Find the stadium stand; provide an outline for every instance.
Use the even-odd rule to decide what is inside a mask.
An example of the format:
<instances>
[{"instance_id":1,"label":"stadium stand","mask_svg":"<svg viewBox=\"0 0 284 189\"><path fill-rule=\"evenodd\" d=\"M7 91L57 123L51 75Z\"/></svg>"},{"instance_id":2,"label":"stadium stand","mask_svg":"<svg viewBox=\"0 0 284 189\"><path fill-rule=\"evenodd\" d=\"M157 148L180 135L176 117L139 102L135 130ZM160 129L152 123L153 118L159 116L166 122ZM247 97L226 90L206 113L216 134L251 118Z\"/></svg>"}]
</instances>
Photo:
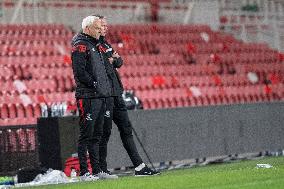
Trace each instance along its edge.
<instances>
[{"instance_id":1,"label":"stadium stand","mask_svg":"<svg viewBox=\"0 0 284 189\"><path fill-rule=\"evenodd\" d=\"M219 32L212 31L207 25L165 25L155 24L153 25L114 25L110 26L109 40L124 59L124 65L120 72L125 88L136 92L137 96L141 99L145 109L166 108L193 106L273 101L283 100L284 96L283 85L283 54L270 48L266 44L246 43L238 40L229 35ZM69 54L70 48L69 43L74 33L68 28L61 25L44 25L0 25L2 36L6 36L0 39L1 45L1 55L0 59L1 71L1 87L1 125L36 124L36 118L41 115L40 104L44 102L48 104L65 102L73 106L75 102L73 93L74 83ZM253 73L257 81L251 81L248 73Z\"/></svg>"}]
</instances>

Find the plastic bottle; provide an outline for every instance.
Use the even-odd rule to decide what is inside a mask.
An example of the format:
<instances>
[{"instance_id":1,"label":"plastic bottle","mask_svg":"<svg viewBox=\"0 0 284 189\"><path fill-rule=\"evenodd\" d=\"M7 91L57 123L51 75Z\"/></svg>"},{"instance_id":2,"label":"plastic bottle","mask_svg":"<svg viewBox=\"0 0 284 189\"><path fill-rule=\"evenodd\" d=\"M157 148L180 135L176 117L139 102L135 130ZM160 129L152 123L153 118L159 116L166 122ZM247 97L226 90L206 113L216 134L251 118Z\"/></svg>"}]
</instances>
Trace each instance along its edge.
<instances>
[{"instance_id":1,"label":"plastic bottle","mask_svg":"<svg viewBox=\"0 0 284 189\"><path fill-rule=\"evenodd\" d=\"M55 104L54 102L51 106L51 117L55 117L58 116L58 110L56 102Z\"/></svg>"},{"instance_id":2,"label":"plastic bottle","mask_svg":"<svg viewBox=\"0 0 284 189\"><path fill-rule=\"evenodd\" d=\"M48 117L48 108L46 104L41 104L41 116L44 117Z\"/></svg>"},{"instance_id":3,"label":"plastic bottle","mask_svg":"<svg viewBox=\"0 0 284 189\"><path fill-rule=\"evenodd\" d=\"M72 178L76 178L77 176L76 170L74 168L71 170L70 177Z\"/></svg>"},{"instance_id":4,"label":"plastic bottle","mask_svg":"<svg viewBox=\"0 0 284 189\"><path fill-rule=\"evenodd\" d=\"M65 102L63 102L62 105L62 116L66 116L67 107L67 103Z\"/></svg>"},{"instance_id":5,"label":"plastic bottle","mask_svg":"<svg viewBox=\"0 0 284 189\"><path fill-rule=\"evenodd\" d=\"M62 104L60 102L56 104L57 106L57 116L60 117L62 116Z\"/></svg>"},{"instance_id":6,"label":"plastic bottle","mask_svg":"<svg viewBox=\"0 0 284 189\"><path fill-rule=\"evenodd\" d=\"M55 113L54 108L54 103L52 103L50 107L51 111L51 117L54 117Z\"/></svg>"}]
</instances>

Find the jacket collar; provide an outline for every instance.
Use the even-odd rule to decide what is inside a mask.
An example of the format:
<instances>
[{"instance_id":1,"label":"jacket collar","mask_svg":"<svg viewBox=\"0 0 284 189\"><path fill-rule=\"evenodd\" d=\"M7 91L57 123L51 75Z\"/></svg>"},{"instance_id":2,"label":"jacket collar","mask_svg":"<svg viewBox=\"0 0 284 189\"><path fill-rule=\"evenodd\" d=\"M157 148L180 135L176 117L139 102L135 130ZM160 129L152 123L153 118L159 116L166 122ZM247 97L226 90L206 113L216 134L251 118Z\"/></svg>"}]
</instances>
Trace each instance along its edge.
<instances>
[{"instance_id":1,"label":"jacket collar","mask_svg":"<svg viewBox=\"0 0 284 189\"><path fill-rule=\"evenodd\" d=\"M105 41L105 37L104 36L100 36L99 38L99 42L102 43L106 42Z\"/></svg>"},{"instance_id":2,"label":"jacket collar","mask_svg":"<svg viewBox=\"0 0 284 189\"><path fill-rule=\"evenodd\" d=\"M83 36L81 37L86 39L89 40L95 44L98 44L99 42L99 40L85 33L81 32L80 35Z\"/></svg>"}]
</instances>

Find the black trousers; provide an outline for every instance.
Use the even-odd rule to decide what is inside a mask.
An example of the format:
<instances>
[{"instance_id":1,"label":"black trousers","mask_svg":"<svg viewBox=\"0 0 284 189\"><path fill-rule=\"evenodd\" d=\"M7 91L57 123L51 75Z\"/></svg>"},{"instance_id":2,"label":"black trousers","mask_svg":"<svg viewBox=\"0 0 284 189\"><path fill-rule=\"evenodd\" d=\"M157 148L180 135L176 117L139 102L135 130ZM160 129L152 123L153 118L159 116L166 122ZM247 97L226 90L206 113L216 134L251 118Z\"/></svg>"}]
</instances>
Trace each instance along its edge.
<instances>
[{"instance_id":1,"label":"black trousers","mask_svg":"<svg viewBox=\"0 0 284 189\"><path fill-rule=\"evenodd\" d=\"M124 101L121 95L116 97L113 97L114 103L113 114L113 118L112 118L115 124L117 125L123 145L129 156L134 166L135 167L136 167L142 163L144 163L143 162L138 152L133 138L132 129L131 123L129 119L127 109ZM100 168L105 171L107 170L107 164L106 160L107 154L107 145L101 145L100 148ZM108 119L105 123L106 124L111 124ZM109 125L105 127L109 128Z\"/></svg>"},{"instance_id":2,"label":"black trousers","mask_svg":"<svg viewBox=\"0 0 284 189\"><path fill-rule=\"evenodd\" d=\"M80 176L88 172L87 157L87 151L88 151L93 174L97 174L101 171L99 163L100 159L99 148L106 140L103 138L107 135L110 135L111 126L110 124L110 129L104 129L104 125L105 117L112 115L113 105L113 97L107 98L83 99L77 99L77 104L79 111L80 118L79 122L80 130L78 144L78 154L80 166Z\"/></svg>"}]
</instances>

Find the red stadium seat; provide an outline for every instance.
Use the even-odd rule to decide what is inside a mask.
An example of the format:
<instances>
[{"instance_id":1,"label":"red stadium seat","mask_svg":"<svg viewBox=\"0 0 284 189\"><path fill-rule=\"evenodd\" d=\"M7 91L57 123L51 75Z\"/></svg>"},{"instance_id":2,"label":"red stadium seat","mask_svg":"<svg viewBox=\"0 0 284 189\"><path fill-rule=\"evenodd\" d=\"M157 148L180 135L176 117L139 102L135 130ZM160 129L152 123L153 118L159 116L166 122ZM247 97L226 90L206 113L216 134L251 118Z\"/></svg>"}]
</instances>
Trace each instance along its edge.
<instances>
[{"instance_id":1,"label":"red stadium seat","mask_svg":"<svg viewBox=\"0 0 284 189\"><path fill-rule=\"evenodd\" d=\"M37 118L41 116L41 108L39 104L33 104L33 109L34 115L33 113L34 116L32 117Z\"/></svg>"},{"instance_id":2,"label":"red stadium seat","mask_svg":"<svg viewBox=\"0 0 284 189\"><path fill-rule=\"evenodd\" d=\"M13 118L12 119L17 117L17 108L15 104L10 104L8 105L9 113L9 118Z\"/></svg>"},{"instance_id":3,"label":"red stadium seat","mask_svg":"<svg viewBox=\"0 0 284 189\"><path fill-rule=\"evenodd\" d=\"M17 117L20 118L25 118L26 117L25 110L24 106L22 104L18 104L16 105L17 113Z\"/></svg>"},{"instance_id":4,"label":"red stadium seat","mask_svg":"<svg viewBox=\"0 0 284 189\"><path fill-rule=\"evenodd\" d=\"M29 117L34 117L34 114L33 107L30 103L29 105L25 106L26 117L31 118Z\"/></svg>"},{"instance_id":5,"label":"red stadium seat","mask_svg":"<svg viewBox=\"0 0 284 189\"><path fill-rule=\"evenodd\" d=\"M8 105L6 104L2 104L1 106L0 104L1 110L1 118L4 119L9 118L9 112Z\"/></svg>"}]
</instances>

